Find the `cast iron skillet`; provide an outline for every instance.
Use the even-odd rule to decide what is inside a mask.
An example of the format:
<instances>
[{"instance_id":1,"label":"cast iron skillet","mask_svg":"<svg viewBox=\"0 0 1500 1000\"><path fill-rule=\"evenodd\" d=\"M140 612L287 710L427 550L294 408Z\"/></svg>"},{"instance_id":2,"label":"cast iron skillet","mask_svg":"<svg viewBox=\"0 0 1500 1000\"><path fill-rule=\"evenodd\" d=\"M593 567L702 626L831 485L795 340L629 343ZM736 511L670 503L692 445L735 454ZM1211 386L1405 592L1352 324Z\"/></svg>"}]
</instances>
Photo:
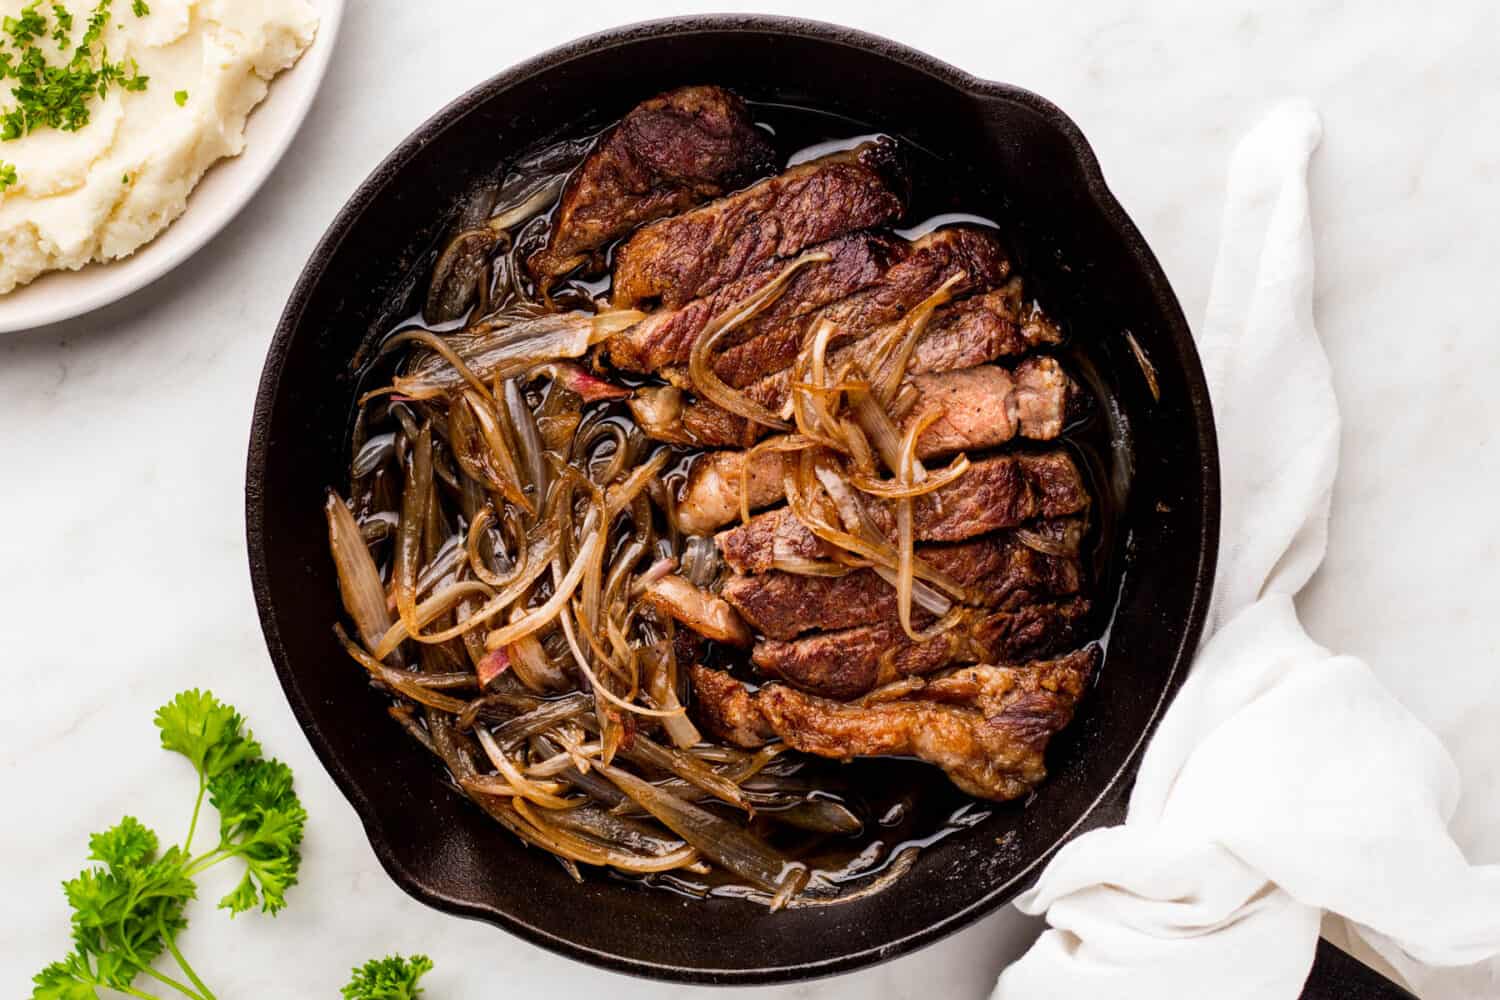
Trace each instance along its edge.
<instances>
[{"instance_id":1,"label":"cast iron skillet","mask_svg":"<svg viewBox=\"0 0 1500 1000\"><path fill-rule=\"evenodd\" d=\"M407 893L447 912L486 920L563 954L617 970L665 979L721 983L783 982L873 964L949 934L1018 894L1062 842L1088 828L1117 821L1143 744L1180 682L1202 626L1215 566L1219 509L1216 442L1204 378L1181 309L1154 256L1104 183L1096 158L1076 126L1051 103L1019 89L978 79L890 41L823 24L763 17L680 18L614 30L571 43L501 74L439 112L387 158L341 211L297 282L269 352L255 408L247 475L248 544L254 590L271 656L289 701L321 760L361 817L380 862ZM968 207L1000 219L1028 284L1069 328L1103 378L1113 420L1131 445L1111 472L1132 477L1117 561L1118 604L1098 685L1048 759L1052 775L1027 805L999 810L983 824L928 849L896 889L849 905L778 913L732 900L697 902L598 878L575 885L551 858L523 846L447 788L425 752L397 733L381 696L362 682L329 630L340 613L321 509L324 488L346 480L348 432L355 386L348 363L362 341L415 311L427 266L461 196L500 160L558 133L575 134L611 120L648 95L688 82L723 83L749 98L835 111L934 150L963 173ZM1154 365L1160 397L1155 400L1125 342L1130 331Z\"/></svg>"}]
</instances>

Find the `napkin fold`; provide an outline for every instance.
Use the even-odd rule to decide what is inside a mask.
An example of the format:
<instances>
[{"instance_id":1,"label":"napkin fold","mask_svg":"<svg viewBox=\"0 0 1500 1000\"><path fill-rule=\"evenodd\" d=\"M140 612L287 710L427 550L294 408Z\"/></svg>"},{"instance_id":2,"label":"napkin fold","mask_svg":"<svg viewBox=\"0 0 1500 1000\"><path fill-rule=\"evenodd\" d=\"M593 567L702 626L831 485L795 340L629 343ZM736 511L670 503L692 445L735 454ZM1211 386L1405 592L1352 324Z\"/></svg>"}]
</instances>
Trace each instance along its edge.
<instances>
[{"instance_id":1,"label":"napkin fold","mask_svg":"<svg viewBox=\"0 0 1500 1000\"><path fill-rule=\"evenodd\" d=\"M1346 918L1353 930L1410 979L1424 966L1463 965L1500 953L1500 866L1470 866L1446 830L1460 793L1457 769L1437 739L1386 690L1362 660L1332 653L1308 638L1292 600L1324 558L1329 500L1338 462L1339 417L1328 366L1313 323L1313 247L1306 180L1308 162L1322 135L1319 117L1304 101L1279 106L1241 142L1232 161L1218 262L1198 343L1214 404L1222 467L1222 518L1219 569L1204 642L1193 667L1144 755L1124 825L1089 832L1064 847L1016 905L1028 914L1046 914L1051 929L998 980L995 1000L1196 997L1266 1000L1298 998L1310 969L1324 910Z\"/></svg>"}]
</instances>

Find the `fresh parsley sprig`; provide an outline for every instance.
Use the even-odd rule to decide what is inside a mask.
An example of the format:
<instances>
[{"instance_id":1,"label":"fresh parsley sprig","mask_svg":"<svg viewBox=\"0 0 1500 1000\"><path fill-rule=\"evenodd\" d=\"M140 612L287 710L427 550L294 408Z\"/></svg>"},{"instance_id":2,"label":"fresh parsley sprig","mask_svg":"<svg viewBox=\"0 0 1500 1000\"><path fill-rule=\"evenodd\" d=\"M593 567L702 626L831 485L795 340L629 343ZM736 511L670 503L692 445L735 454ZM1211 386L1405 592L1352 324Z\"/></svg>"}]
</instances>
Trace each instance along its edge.
<instances>
[{"instance_id":1,"label":"fresh parsley sprig","mask_svg":"<svg viewBox=\"0 0 1500 1000\"><path fill-rule=\"evenodd\" d=\"M344 1000L418 1000L424 991L417 985L421 977L433 968L433 963L427 956L418 954L406 959L398 954L371 960L352 970L351 980L340 990Z\"/></svg>"},{"instance_id":2,"label":"fresh parsley sprig","mask_svg":"<svg viewBox=\"0 0 1500 1000\"><path fill-rule=\"evenodd\" d=\"M177 937L186 926L185 907L196 895L195 877L215 865L234 859L244 864L242 881L217 904L235 914L257 907L273 915L286 905L286 891L296 883L306 814L292 786L291 770L279 761L266 759L238 712L208 693L189 689L155 713L162 746L189 759L197 774L198 788L184 844L161 850L157 835L132 817L90 838L90 861L99 862L63 885L72 913L73 951L34 976L33 1000L97 1000L99 987L107 987L137 998L157 999L133 985L142 975L195 1000L216 999L177 947ZM219 815L219 842L212 850L195 856L190 852L205 795ZM152 966L162 954L170 953L187 983Z\"/></svg>"}]
</instances>

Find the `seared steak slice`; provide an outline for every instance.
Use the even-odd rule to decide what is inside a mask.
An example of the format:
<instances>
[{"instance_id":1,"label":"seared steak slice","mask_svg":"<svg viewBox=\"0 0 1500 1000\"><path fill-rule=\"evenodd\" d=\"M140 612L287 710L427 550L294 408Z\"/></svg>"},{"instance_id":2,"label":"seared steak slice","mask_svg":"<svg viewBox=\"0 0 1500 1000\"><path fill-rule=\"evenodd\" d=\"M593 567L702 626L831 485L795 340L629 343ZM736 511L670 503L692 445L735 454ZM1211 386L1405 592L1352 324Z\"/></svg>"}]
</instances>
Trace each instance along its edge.
<instances>
[{"instance_id":1,"label":"seared steak slice","mask_svg":"<svg viewBox=\"0 0 1500 1000\"><path fill-rule=\"evenodd\" d=\"M555 214L547 245L527 262L534 277L541 283L576 268L610 242L641 225L683 211L737 188L775 169L776 157L767 135L753 125L744 102L726 90L712 86L686 86L637 104L599 143L568 181Z\"/></svg>"},{"instance_id":2,"label":"seared steak slice","mask_svg":"<svg viewBox=\"0 0 1500 1000\"><path fill-rule=\"evenodd\" d=\"M958 371L914 376L910 381L918 393L917 402L899 423L902 430L936 413L936 418L917 439L918 456L924 458L992 447L1019 437L1035 440L1053 440L1061 433L1070 397L1074 394L1073 384L1054 359L1045 357L1026 360L1012 372L990 364Z\"/></svg>"},{"instance_id":3,"label":"seared steak slice","mask_svg":"<svg viewBox=\"0 0 1500 1000\"><path fill-rule=\"evenodd\" d=\"M740 574L758 574L772 571L777 558L826 559L833 555L832 550L805 528L786 507L753 517L749 524L721 532L716 541L727 564ZM1084 522L1079 518L1060 517L1034 522L1024 528L1039 544L1069 555L1075 555L1079 550ZM895 539L894 519L888 524L890 541Z\"/></svg>"},{"instance_id":4,"label":"seared steak slice","mask_svg":"<svg viewBox=\"0 0 1500 1000\"><path fill-rule=\"evenodd\" d=\"M634 234L617 252L611 300L617 308L641 308L657 304L673 310L758 270L777 258L786 258L845 233L881 225L899 217L905 209L906 183L894 142L883 139L799 165L708 205L655 222Z\"/></svg>"},{"instance_id":5,"label":"seared steak slice","mask_svg":"<svg viewBox=\"0 0 1500 1000\"><path fill-rule=\"evenodd\" d=\"M1037 348L1061 343L1061 331L1033 304L1023 303L1020 278L1011 278L1001 288L939 307L916 343L907 370L909 375L955 371L1000 359L1025 354ZM743 446L761 436L764 430L706 400L683 404L678 423L693 428L693 440L706 446ZM748 396L775 412L786 412L791 382L789 370L783 369L762 378L745 389ZM831 352L829 364L835 372L849 360L859 360L861 352L869 353L869 344L888 333L888 327Z\"/></svg>"},{"instance_id":6,"label":"seared steak slice","mask_svg":"<svg viewBox=\"0 0 1500 1000\"><path fill-rule=\"evenodd\" d=\"M738 610L749 626L772 639L790 639L805 631L838 629L897 620L896 590L871 569L861 569L839 577L808 576L776 571L754 576L736 575L725 581L720 595ZM1077 593L1081 583L1081 569L1075 548L1072 556L1041 553L1010 532L956 545L922 547L917 554L926 564L964 586L979 591L985 606L999 608ZM1066 532L1076 541L1080 530Z\"/></svg>"},{"instance_id":7,"label":"seared steak slice","mask_svg":"<svg viewBox=\"0 0 1500 1000\"><path fill-rule=\"evenodd\" d=\"M732 607L721 598L702 590L680 575L672 574L655 581L646 587L642 601L663 616L673 618L705 637L732 645L748 645L752 637Z\"/></svg>"},{"instance_id":8,"label":"seared steak slice","mask_svg":"<svg viewBox=\"0 0 1500 1000\"><path fill-rule=\"evenodd\" d=\"M948 279L959 278L949 291L956 296L976 289L993 288L1006 278L1011 266L1000 242L992 230L961 226L934 231L913 242L909 254L894 263L878 281L851 297L834 303L794 323L785 323L767 329L763 334L720 353L714 360L714 370L729 386L748 387L763 377L789 368L815 328L826 320L838 327L829 347L837 348L899 319L936 292Z\"/></svg>"},{"instance_id":9,"label":"seared steak slice","mask_svg":"<svg viewBox=\"0 0 1500 1000\"><path fill-rule=\"evenodd\" d=\"M960 300L937 310L915 346L908 370L912 373L953 371L1002 358L1022 355L1042 346L1050 346L1062 342L1062 333L1034 303L1028 305L1023 300L1020 278L1011 278L1002 288ZM835 356L835 365L843 359Z\"/></svg>"},{"instance_id":10,"label":"seared steak slice","mask_svg":"<svg viewBox=\"0 0 1500 1000\"><path fill-rule=\"evenodd\" d=\"M1087 505L1087 495L1076 467L1062 452L1043 455L997 456L973 462L968 472L952 484L914 501L915 528L925 540L958 541L1001 527L1011 527L1037 516L1058 516L1077 512ZM707 452L695 457L679 498L678 519L683 530L697 535L717 528L739 516L743 476L748 507L753 511L784 499L784 475L797 459L795 454L765 450L753 454L740 451ZM974 423L960 411L935 423L918 440L918 454L925 459L957 450L986 448L1010 440L1015 423ZM1035 430L1060 429L1060 399L1055 406L1029 401L1025 410ZM992 396L974 401L994 420ZM964 529L963 518L971 518L972 530Z\"/></svg>"},{"instance_id":11,"label":"seared steak slice","mask_svg":"<svg viewBox=\"0 0 1500 1000\"><path fill-rule=\"evenodd\" d=\"M691 666L691 678L695 696L694 702L700 722L716 736L741 747L751 748L761 746L775 735L756 706L754 697L742 683L724 672L704 667L695 663Z\"/></svg>"},{"instance_id":12,"label":"seared steak slice","mask_svg":"<svg viewBox=\"0 0 1500 1000\"><path fill-rule=\"evenodd\" d=\"M911 755L941 767L959 788L971 795L1002 801L1027 795L1045 776L1044 752L1051 737L1069 723L1099 661L1098 648L1092 646L1063 657L1019 666L974 666L934 680L907 697L866 706L843 704L772 683L753 694L728 675L695 666L693 676L699 711L709 729L744 746L760 745L776 735L799 751L845 760L860 756ZM731 729L720 728L721 719L734 722Z\"/></svg>"},{"instance_id":13,"label":"seared steak slice","mask_svg":"<svg viewBox=\"0 0 1500 1000\"><path fill-rule=\"evenodd\" d=\"M763 640L754 647L751 660L762 673L785 680L801 689L832 698L849 699L908 676L928 674L955 663L1009 661L1048 654L1073 643L1090 609L1088 599L1076 597L1057 602L1030 604L1011 610L991 612L976 609L946 632L923 643L913 642L894 621L807 635L795 640ZM933 621L928 614L913 624L920 629Z\"/></svg>"},{"instance_id":14,"label":"seared steak slice","mask_svg":"<svg viewBox=\"0 0 1500 1000\"><path fill-rule=\"evenodd\" d=\"M759 314L726 335L729 344L743 342L775 327L793 324L797 318L846 297L879 280L893 264L908 253L908 243L897 238L873 233L856 233L831 240L816 248L830 255L830 260L805 265L792 277L780 295ZM686 366L696 340L708 321L766 286L779 274L784 262L776 262L726 285L711 294L686 303L681 308L660 310L609 340L605 348L614 367L637 372L653 372L672 365Z\"/></svg>"}]
</instances>

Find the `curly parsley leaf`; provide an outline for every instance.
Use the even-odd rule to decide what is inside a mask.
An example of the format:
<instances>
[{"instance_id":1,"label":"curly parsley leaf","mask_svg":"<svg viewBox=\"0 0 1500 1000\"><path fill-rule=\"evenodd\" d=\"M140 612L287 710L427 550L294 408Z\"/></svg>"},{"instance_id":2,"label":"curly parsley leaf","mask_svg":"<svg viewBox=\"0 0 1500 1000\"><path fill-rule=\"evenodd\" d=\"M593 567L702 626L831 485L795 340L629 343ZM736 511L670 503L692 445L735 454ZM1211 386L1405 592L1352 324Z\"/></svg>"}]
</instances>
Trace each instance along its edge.
<instances>
[{"instance_id":1,"label":"curly parsley leaf","mask_svg":"<svg viewBox=\"0 0 1500 1000\"><path fill-rule=\"evenodd\" d=\"M221 702L209 693L193 689L180 693L156 712L155 723L160 731L162 748L183 754L207 781L244 762L260 758L262 748L244 728L244 720L236 710Z\"/></svg>"},{"instance_id":2,"label":"curly parsley leaf","mask_svg":"<svg viewBox=\"0 0 1500 1000\"><path fill-rule=\"evenodd\" d=\"M18 175L16 167L12 164L4 161L0 161L0 192L3 192L18 181Z\"/></svg>"},{"instance_id":3,"label":"curly parsley leaf","mask_svg":"<svg viewBox=\"0 0 1500 1000\"><path fill-rule=\"evenodd\" d=\"M64 960L53 963L33 977L34 988L32 995L33 1000L98 1000L97 985L103 985L93 978L93 971L82 957L75 953L70 953Z\"/></svg>"},{"instance_id":4,"label":"curly parsley leaf","mask_svg":"<svg viewBox=\"0 0 1500 1000\"><path fill-rule=\"evenodd\" d=\"M103 862L112 869L126 869L148 861L157 853L158 839L156 834L133 817L126 816L113 828L89 837L90 859Z\"/></svg>"},{"instance_id":5,"label":"curly parsley leaf","mask_svg":"<svg viewBox=\"0 0 1500 1000\"><path fill-rule=\"evenodd\" d=\"M195 876L215 865L239 857L247 867L240 884L219 903L236 913L258 906L273 915L286 905L286 891L296 883L306 814L295 792L291 770L279 761L265 759L238 712L206 692L194 690L182 692L155 713L162 746L189 758L199 777L198 795L186 843L190 843L203 797L208 792L220 814L220 843L211 852L191 857L184 845L161 850L158 835L131 816L89 838L89 859L97 863L63 885L70 906L73 948L65 958L46 967L33 978L32 1000L96 1000L101 987L148 997L132 985L142 974L197 1000L213 997L176 946L176 938L186 926L185 905L196 897ZM191 986L152 966L165 953L170 953Z\"/></svg>"},{"instance_id":6,"label":"curly parsley leaf","mask_svg":"<svg viewBox=\"0 0 1500 1000\"><path fill-rule=\"evenodd\" d=\"M63 885L70 907L74 951L60 963L54 963L35 978L34 997L89 996L84 990L98 984L123 990L167 948L186 924L183 914L184 905L196 895L195 886L186 873L186 858L176 846L157 857L157 835L129 816L115 827L90 837L91 857L105 865L87 868Z\"/></svg>"},{"instance_id":7,"label":"curly parsley leaf","mask_svg":"<svg viewBox=\"0 0 1500 1000\"><path fill-rule=\"evenodd\" d=\"M418 954L407 958L397 955L371 960L352 970L351 980L340 990L344 1000L417 1000L424 991L417 985L421 977L433 969L433 963L427 956Z\"/></svg>"},{"instance_id":8,"label":"curly parsley leaf","mask_svg":"<svg viewBox=\"0 0 1500 1000\"><path fill-rule=\"evenodd\" d=\"M231 769L210 780L210 800L220 815L222 844L219 850L246 862L247 870L239 885L218 904L234 913L244 912L259 903L264 912L275 913L285 906L285 891L296 883L300 860L300 846L306 819L305 811L293 789L291 769L277 760L255 760Z\"/></svg>"},{"instance_id":9,"label":"curly parsley leaf","mask_svg":"<svg viewBox=\"0 0 1500 1000\"><path fill-rule=\"evenodd\" d=\"M150 9L145 0L133 0L132 7L133 14L138 18L144 17L150 14Z\"/></svg>"}]
</instances>

